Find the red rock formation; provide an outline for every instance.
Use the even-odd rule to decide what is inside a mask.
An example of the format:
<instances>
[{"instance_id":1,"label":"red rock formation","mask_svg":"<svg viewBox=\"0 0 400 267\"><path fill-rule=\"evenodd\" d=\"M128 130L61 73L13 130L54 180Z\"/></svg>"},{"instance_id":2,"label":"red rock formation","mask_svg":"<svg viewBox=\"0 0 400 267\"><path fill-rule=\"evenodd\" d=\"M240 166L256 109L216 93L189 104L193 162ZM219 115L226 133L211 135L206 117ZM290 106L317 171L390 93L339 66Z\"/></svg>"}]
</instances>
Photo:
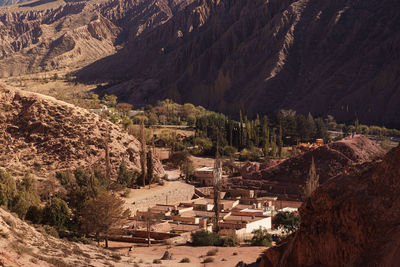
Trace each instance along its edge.
<instances>
[{"instance_id":1,"label":"red rock formation","mask_svg":"<svg viewBox=\"0 0 400 267\"><path fill-rule=\"evenodd\" d=\"M263 267L276 266L365 266L399 266L400 252L400 147L397 147L388 153L382 160L358 165L345 170L342 174L329 180L315 191L311 198L304 203L300 210L302 221L299 230L294 234L277 246L267 250L259 266Z\"/></svg>"},{"instance_id":2,"label":"red rock formation","mask_svg":"<svg viewBox=\"0 0 400 267\"><path fill-rule=\"evenodd\" d=\"M376 143L361 135L357 135L352 138L347 138L340 141L330 143L311 151L283 161L275 161L264 163L249 163L242 168L241 172L242 178L234 178L230 179L229 187L251 188L265 193L276 194L286 194L288 197L300 199L303 192L303 188L307 179L312 157L314 158L317 172L319 176L320 184L324 183L329 179L339 174L348 166L365 162L380 158L384 155L384 150Z\"/></svg>"},{"instance_id":3,"label":"red rock formation","mask_svg":"<svg viewBox=\"0 0 400 267\"><path fill-rule=\"evenodd\" d=\"M22 175L27 171L33 172L36 176L45 178L54 175L56 171L84 167L105 169L105 142L108 130L111 138L108 143L113 177L115 178L120 164L124 160L129 168L140 169L139 156L139 144L138 140L124 132L121 128L84 109L54 99L50 97L26 92L9 90L0 88L0 162L1 166L11 171ZM155 173L160 176L165 173L159 160L155 159Z\"/></svg>"}]
</instances>

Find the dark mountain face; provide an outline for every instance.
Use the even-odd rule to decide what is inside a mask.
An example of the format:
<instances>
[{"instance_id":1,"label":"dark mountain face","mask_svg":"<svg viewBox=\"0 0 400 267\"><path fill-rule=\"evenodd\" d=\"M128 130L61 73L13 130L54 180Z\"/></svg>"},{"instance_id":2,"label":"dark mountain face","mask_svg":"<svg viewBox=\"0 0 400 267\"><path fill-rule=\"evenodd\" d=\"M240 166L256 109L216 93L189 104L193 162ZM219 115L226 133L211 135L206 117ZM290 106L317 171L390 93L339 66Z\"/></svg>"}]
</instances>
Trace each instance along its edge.
<instances>
[{"instance_id":1,"label":"dark mountain face","mask_svg":"<svg viewBox=\"0 0 400 267\"><path fill-rule=\"evenodd\" d=\"M192 102L236 116L241 108L249 114L274 112L280 109L293 109L303 113L311 112L315 115L331 114L341 121L353 120L357 117L363 122L390 125L400 125L400 92L399 87L400 57L400 15L397 11L400 3L393 0L347 0L329 1L307 0L252 0L197 0L179 12L166 22L139 36L130 34L128 43L124 49L89 66L77 73L81 81L112 80L120 83L108 90L135 104L142 104L166 97L170 97L179 102Z\"/></svg>"}]
</instances>

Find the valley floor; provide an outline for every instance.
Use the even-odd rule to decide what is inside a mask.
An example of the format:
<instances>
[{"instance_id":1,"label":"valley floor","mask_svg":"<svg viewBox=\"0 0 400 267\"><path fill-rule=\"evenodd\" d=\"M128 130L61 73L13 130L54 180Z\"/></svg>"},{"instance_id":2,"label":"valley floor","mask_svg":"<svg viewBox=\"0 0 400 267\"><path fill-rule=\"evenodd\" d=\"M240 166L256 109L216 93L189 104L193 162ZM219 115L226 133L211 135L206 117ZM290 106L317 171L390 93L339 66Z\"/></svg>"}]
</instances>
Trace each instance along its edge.
<instances>
[{"instance_id":1,"label":"valley floor","mask_svg":"<svg viewBox=\"0 0 400 267\"><path fill-rule=\"evenodd\" d=\"M212 267L216 266L221 267L234 267L238 262L242 261L247 264L254 263L258 256L265 251L266 247L253 247L255 246L247 247L203 247L181 246L153 245L150 248L143 245L138 246L134 245L133 250L129 252L130 243L113 242L109 242L110 249L124 256L128 256L140 266L188 266L192 267L203 266ZM214 260L214 262L204 264L203 262L206 257L207 252L214 249L218 249L216 256L211 256ZM162 260L160 264L153 264L153 260L157 259L161 259L167 249L172 254L173 260ZM179 263L182 259L186 257L190 259L190 263Z\"/></svg>"}]
</instances>

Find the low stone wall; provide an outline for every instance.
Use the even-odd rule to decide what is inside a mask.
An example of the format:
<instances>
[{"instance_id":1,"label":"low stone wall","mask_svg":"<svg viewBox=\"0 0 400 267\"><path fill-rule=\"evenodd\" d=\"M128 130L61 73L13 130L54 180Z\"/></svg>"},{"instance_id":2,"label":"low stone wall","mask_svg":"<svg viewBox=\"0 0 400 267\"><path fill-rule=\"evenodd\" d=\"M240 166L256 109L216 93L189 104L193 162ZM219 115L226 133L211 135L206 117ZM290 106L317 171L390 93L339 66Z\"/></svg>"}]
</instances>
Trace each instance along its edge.
<instances>
[{"instance_id":1,"label":"low stone wall","mask_svg":"<svg viewBox=\"0 0 400 267\"><path fill-rule=\"evenodd\" d=\"M167 204L171 205L178 204L185 201L191 200L194 194L194 186L184 183L176 182L172 183L180 183L176 186L167 188L160 190L149 196L134 199L134 200L126 205L131 211L134 216L137 210L141 211L145 211L149 208L156 206L158 204Z\"/></svg>"}]
</instances>

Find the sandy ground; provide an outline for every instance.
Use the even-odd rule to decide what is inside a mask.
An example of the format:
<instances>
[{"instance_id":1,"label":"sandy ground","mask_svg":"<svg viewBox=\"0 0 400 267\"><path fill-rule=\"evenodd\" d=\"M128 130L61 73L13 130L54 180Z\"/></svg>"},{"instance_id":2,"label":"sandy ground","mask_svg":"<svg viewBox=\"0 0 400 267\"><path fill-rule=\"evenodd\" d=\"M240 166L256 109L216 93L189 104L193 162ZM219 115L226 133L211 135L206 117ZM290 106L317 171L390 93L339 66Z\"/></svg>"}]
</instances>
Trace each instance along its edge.
<instances>
[{"instance_id":1,"label":"sandy ground","mask_svg":"<svg viewBox=\"0 0 400 267\"><path fill-rule=\"evenodd\" d=\"M125 207L131 210L132 214L136 214L136 209L132 204L132 203L139 202L146 199L158 194L161 194L167 191L173 191L174 189L186 187L192 187L192 186L184 182L180 181L165 181L165 182L164 186L156 185L154 185L149 189L147 185L145 188L137 189L132 189L128 197L127 198L123 198L125 201ZM175 203L168 203L171 204L177 204ZM179 172L175 173L179 175ZM141 208L142 211L145 208ZM165 203L161 203L159 204L163 204Z\"/></svg>"},{"instance_id":2,"label":"sandy ground","mask_svg":"<svg viewBox=\"0 0 400 267\"><path fill-rule=\"evenodd\" d=\"M152 245L151 247L135 246L134 247L132 252L128 252L131 244L118 242L109 242L110 249L121 254L122 255L131 257L139 266L186 266L195 267L199 266L216 267L214 266L223 267L233 267L240 261L247 263L254 263L262 252L266 251L266 247L202 247L180 246ZM162 260L160 264L153 264L153 260L157 259L161 259L167 249L172 254L173 260ZM211 256L215 261L211 263L203 263L203 260L210 256L206 256L207 252L214 249L218 249L216 256ZM186 257L190 259L190 263L180 263L181 260ZM233 255L235 251L238 255Z\"/></svg>"}]
</instances>

